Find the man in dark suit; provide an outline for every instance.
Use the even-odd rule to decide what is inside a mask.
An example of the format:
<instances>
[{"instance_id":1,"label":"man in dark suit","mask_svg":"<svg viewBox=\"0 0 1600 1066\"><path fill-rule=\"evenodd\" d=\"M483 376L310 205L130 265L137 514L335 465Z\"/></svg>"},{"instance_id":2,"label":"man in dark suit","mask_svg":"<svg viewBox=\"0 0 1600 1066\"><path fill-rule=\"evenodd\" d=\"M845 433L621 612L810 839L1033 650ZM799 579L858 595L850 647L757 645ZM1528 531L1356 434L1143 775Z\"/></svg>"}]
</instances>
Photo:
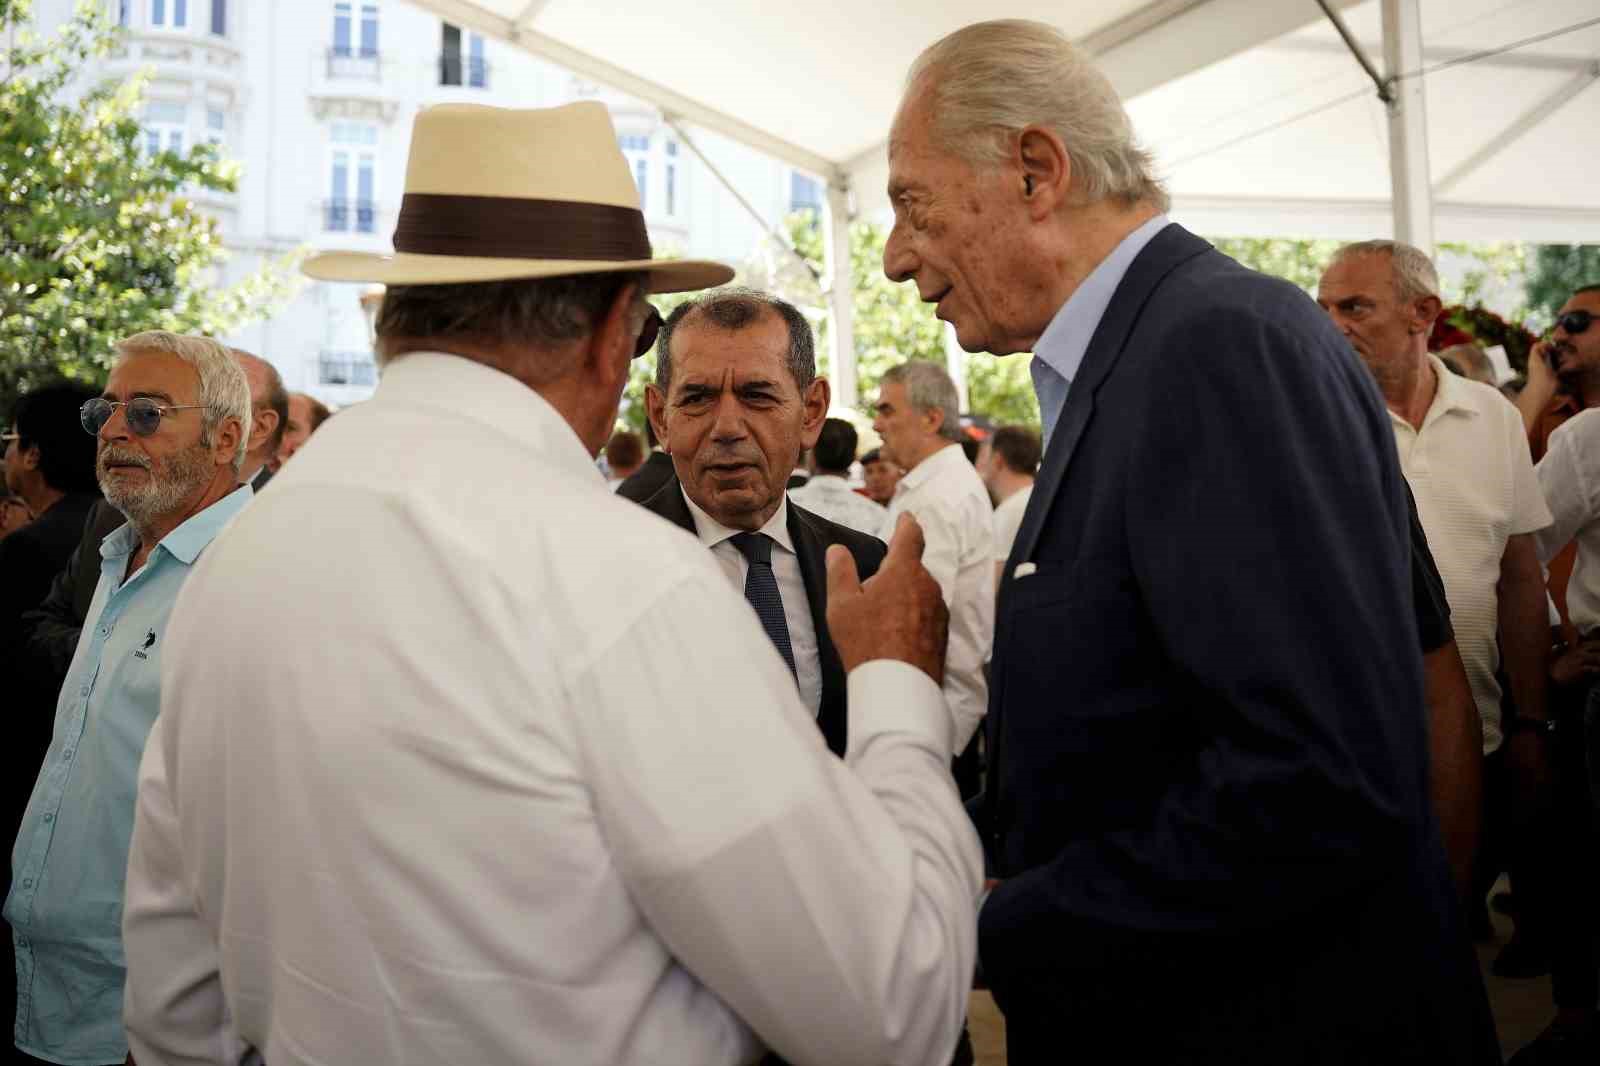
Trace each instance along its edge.
<instances>
[{"instance_id":1,"label":"man in dark suit","mask_svg":"<svg viewBox=\"0 0 1600 1066\"><path fill-rule=\"evenodd\" d=\"M863 579L875 573L886 551L882 542L800 508L786 497L785 486L802 450L815 444L826 416L830 392L827 380L816 376L811 326L795 307L775 297L747 290L719 290L678 306L664 324L657 345L657 379L646 395L651 421L676 470L642 505L702 539L747 598L793 671L803 699L812 707L829 749L842 756L846 741L845 673L826 629L826 550L835 543L848 548Z\"/></svg>"},{"instance_id":2,"label":"man in dark suit","mask_svg":"<svg viewBox=\"0 0 1600 1066\"><path fill-rule=\"evenodd\" d=\"M623 481L615 490L619 496L641 503L656 493L673 475L673 464L670 456L660 449L653 427L646 421L646 432L648 451L643 464Z\"/></svg>"},{"instance_id":3,"label":"man in dark suit","mask_svg":"<svg viewBox=\"0 0 1600 1066\"><path fill-rule=\"evenodd\" d=\"M887 275L915 282L968 351L1031 352L1047 451L1000 589L988 726L990 773L979 822L997 882L980 908L980 967L1006 1016L1010 1062L1108 1061L1196 1063L1498 1063L1493 1025L1429 800L1422 664L1412 612L1406 495L1382 401L1358 360L1301 291L1243 268L1163 217L1167 200L1109 83L1055 28L1010 20L967 27L931 47L913 66L889 142L889 193L897 218L884 255Z\"/></svg>"}]
</instances>

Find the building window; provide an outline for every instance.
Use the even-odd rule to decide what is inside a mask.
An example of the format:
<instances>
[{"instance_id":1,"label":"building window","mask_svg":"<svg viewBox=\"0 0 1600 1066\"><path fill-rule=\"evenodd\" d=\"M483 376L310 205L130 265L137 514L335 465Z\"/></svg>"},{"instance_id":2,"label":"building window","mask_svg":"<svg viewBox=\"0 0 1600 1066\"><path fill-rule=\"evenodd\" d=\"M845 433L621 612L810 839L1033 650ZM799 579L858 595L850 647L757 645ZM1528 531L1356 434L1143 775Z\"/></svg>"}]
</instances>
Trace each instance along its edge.
<instances>
[{"instance_id":1,"label":"building window","mask_svg":"<svg viewBox=\"0 0 1600 1066\"><path fill-rule=\"evenodd\" d=\"M619 136L619 143L634 175L638 190L641 210L646 210L648 195L648 157L650 149L650 140L648 136L638 135Z\"/></svg>"},{"instance_id":2,"label":"building window","mask_svg":"<svg viewBox=\"0 0 1600 1066\"><path fill-rule=\"evenodd\" d=\"M471 32L468 36L468 56L467 79L469 87L487 88L487 69L484 38L479 34Z\"/></svg>"},{"instance_id":3,"label":"building window","mask_svg":"<svg viewBox=\"0 0 1600 1066\"><path fill-rule=\"evenodd\" d=\"M147 103L142 124L144 152L149 155L165 150L181 154L185 151L188 117L186 105L180 102L153 100Z\"/></svg>"},{"instance_id":4,"label":"building window","mask_svg":"<svg viewBox=\"0 0 1600 1066\"><path fill-rule=\"evenodd\" d=\"M376 367L369 353L352 351L333 351L325 350L320 353L318 361L318 383L324 385L355 385L370 386L376 384Z\"/></svg>"},{"instance_id":5,"label":"building window","mask_svg":"<svg viewBox=\"0 0 1600 1066\"><path fill-rule=\"evenodd\" d=\"M126 27L130 25L130 13L131 0L117 0L116 7L116 16L117 26Z\"/></svg>"},{"instance_id":6,"label":"building window","mask_svg":"<svg viewBox=\"0 0 1600 1066\"><path fill-rule=\"evenodd\" d=\"M678 215L677 190L678 160L678 143L674 140L668 139L665 145L664 177L665 181L665 211L668 216Z\"/></svg>"},{"instance_id":7,"label":"building window","mask_svg":"<svg viewBox=\"0 0 1600 1066\"><path fill-rule=\"evenodd\" d=\"M342 57L358 56L367 59L375 59L378 54L378 5L371 1L359 3L359 25L356 21L357 0L340 0L334 4L333 56Z\"/></svg>"},{"instance_id":8,"label":"building window","mask_svg":"<svg viewBox=\"0 0 1600 1066\"><path fill-rule=\"evenodd\" d=\"M185 29L188 25L188 0L151 0L151 26L175 29Z\"/></svg>"},{"instance_id":9,"label":"building window","mask_svg":"<svg viewBox=\"0 0 1600 1066\"><path fill-rule=\"evenodd\" d=\"M224 143L226 130L226 115L223 109L207 107L207 131L206 138L209 143L220 146Z\"/></svg>"},{"instance_id":10,"label":"building window","mask_svg":"<svg viewBox=\"0 0 1600 1066\"><path fill-rule=\"evenodd\" d=\"M823 200L821 183L797 171L791 171L790 212L811 211L816 219L821 219Z\"/></svg>"},{"instance_id":11,"label":"building window","mask_svg":"<svg viewBox=\"0 0 1600 1066\"><path fill-rule=\"evenodd\" d=\"M375 184L377 127L371 124L352 122L334 122L330 130L331 152L330 194L324 211L324 230L332 232L374 233L376 225Z\"/></svg>"},{"instance_id":12,"label":"building window","mask_svg":"<svg viewBox=\"0 0 1600 1066\"><path fill-rule=\"evenodd\" d=\"M226 36L227 28L227 0L211 0L211 17L210 32L217 36Z\"/></svg>"},{"instance_id":13,"label":"building window","mask_svg":"<svg viewBox=\"0 0 1600 1066\"><path fill-rule=\"evenodd\" d=\"M458 26L443 22L439 68L440 86L466 86L476 88L487 88L488 74L484 39L480 34L465 32Z\"/></svg>"}]
</instances>

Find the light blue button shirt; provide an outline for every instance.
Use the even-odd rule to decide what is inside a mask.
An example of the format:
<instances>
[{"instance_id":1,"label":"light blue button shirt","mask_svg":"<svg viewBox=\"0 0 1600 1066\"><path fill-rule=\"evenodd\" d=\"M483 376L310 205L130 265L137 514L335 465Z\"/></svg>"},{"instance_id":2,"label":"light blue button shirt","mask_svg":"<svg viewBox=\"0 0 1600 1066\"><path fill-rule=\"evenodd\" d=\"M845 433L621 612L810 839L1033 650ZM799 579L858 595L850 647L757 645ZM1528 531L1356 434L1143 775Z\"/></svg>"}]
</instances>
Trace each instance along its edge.
<instances>
[{"instance_id":1,"label":"light blue button shirt","mask_svg":"<svg viewBox=\"0 0 1600 1066\"><path fill-rule=\"evenodd\" d=\"M3 910L14 934L18 991L14 1042L29 1055L72 1066L96 1066L123 1061L128 1052L122 1021L125 966L120 935L123 892L134 813L137 771L146 740L159 709L160 652L169 614L194 561L226 523L252 498L245 485L184 522L161 540L139 571L123 582L129 559L139 540L130 524L113 531L101 544L102 573L58 701L52 739L12 852L13 884Z\"/></svg>"},{"instance_id":2,"label":"light blue button shirt","mask_svg":"<svg viewBox=\"0 0 1600 1066\"><path fill-rule=\"evenodd\" d=\"M1169 222L1166 216L1158 214L1128 235L1084 280L1054 316L1036 345L1030 371L1039 403L1044 441L1046 448L1064 407L1071 383L1076 376L1097 328L1118 287L1137 256Z\"/></svg>"}]
</instances>

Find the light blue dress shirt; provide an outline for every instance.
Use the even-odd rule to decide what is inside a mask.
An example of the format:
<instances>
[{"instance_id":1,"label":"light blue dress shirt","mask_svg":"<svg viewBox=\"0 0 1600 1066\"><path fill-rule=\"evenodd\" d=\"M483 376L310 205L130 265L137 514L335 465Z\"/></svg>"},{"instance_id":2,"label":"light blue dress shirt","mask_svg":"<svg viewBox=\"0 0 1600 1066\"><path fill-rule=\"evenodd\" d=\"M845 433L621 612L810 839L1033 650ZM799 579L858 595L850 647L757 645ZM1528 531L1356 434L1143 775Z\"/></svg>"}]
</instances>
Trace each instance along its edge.
<instances>
[{"instance_id":1,"label":"light blue dress shirt","mask_svg":"<svg viewBox=\"0 0 1600 1066\"><path fill-rule=\"evenodd\" d=\"M1085 279L1057 312L1036 344L1030 371L1039 403L1044 445L1048 446L1056 424L1064 408L1069 389L1078 372L1096 330L1118 287L1137 256L1170 221L1159 213L1128 235Z\"/></svg>"},{"instance_id":2,"label":"light blue dress shirt","mask_svg":"<svg viewBox=\"0 0 1600 1066\"><path fill-rule=\"evenodd\" d=\"M128 1052L122 1021L125 964L121 941L123 890L134 814L137 772L146 739L158 713L162 637L178 592L202 550L253 495L245 485L184 522L160 541L139 571L123 582L130 556L138 549L138 537L130 524L117 529L101 543L102 574L58 701L51 743L29 801L12 856L13 884L3 910L15 938L17 979L16 1045L32 1056L71 1066L102 1066L123 1061Z\"/></svg>"}]
</instances>

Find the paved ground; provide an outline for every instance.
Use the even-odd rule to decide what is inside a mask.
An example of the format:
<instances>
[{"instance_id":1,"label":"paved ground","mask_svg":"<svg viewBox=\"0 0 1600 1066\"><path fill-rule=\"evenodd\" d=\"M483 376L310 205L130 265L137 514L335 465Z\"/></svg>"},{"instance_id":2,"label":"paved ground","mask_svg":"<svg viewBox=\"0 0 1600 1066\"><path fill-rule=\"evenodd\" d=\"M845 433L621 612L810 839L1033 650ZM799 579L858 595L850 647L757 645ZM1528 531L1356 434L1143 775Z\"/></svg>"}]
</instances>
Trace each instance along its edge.
<instances>
[{"instance_id":1,"label":"paved ground","mask_svg":"<svg viewBox=\"0 0 1600 1066\"><path fill-rule=\"evenodd\" d=\"M1497 935L1495 942L1478 945L1478 952L1504 1052L1508 1057L1542 1032L1553 1014L1549 976L1528 980L1506 980L1494 977L1488 971L1489 964L1510 935L1510 921L1499 914L1493 914ZM987 992L973 992L969 1008L969 1026L979 1066L1005 1066L1004 1019ZM1505 888L1503 880L1496 890Z\"/></svg>"}]
</instances>

